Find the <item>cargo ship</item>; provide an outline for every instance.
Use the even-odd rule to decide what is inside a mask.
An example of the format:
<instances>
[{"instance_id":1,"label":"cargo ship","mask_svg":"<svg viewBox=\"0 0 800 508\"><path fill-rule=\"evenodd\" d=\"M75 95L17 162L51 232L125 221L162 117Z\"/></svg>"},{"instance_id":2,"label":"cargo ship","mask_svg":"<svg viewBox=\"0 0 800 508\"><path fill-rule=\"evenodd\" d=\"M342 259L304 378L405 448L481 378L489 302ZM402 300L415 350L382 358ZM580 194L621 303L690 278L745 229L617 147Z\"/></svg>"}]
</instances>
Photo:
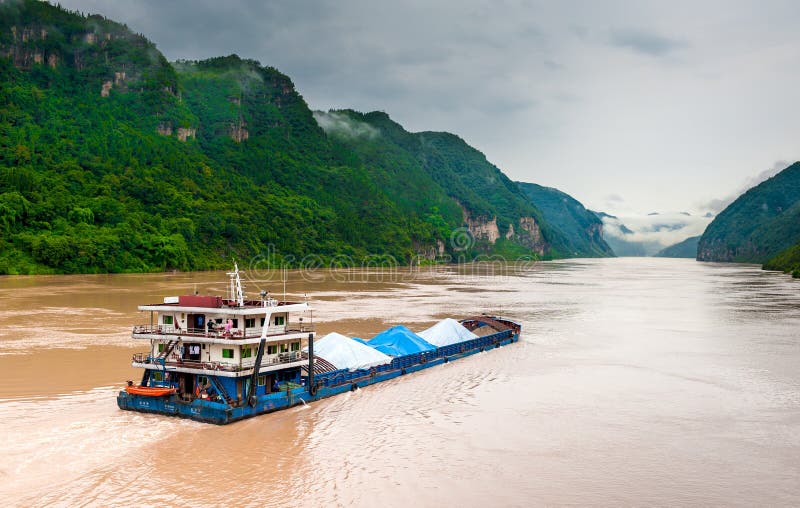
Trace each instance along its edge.
<instances>
[{"instance_id":1,"label":"cargo ship","mask_svg":"<svg viewBox=\"0 0 800 508\"><path fill-rule=\"evenodd\" d=\"M364 387L519 341L521 325L509 319L485 315L456 320L446 319L417 334L403 326L395 326L368 340L346 337L335 332L316 340L312 308L308 301L292 302L273 299L267 291L261 291L257 299L246 299L238 266L233 266L227 297L194 295L168 296L158 303L139 305L138 310L149 313L149 323L133 326L132 338L149 343L148 351L132 355L132 366L143 370L141 381L136 385L131 379L116 398L120 409L188 418L208 423L223 424L299 405Z\"/></svg>"}]
</instances>

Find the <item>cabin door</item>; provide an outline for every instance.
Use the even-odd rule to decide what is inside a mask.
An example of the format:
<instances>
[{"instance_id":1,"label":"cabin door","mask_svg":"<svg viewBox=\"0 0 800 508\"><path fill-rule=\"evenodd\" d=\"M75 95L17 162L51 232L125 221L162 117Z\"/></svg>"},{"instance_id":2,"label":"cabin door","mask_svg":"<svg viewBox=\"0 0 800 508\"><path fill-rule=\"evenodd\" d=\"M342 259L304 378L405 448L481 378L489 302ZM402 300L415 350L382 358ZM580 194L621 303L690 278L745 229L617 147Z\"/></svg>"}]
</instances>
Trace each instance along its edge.
<instances>
[{"instance_id":1,"label":"cabin door","mask_svg":"<svg viewBox=\"0 0 800 508\"><path fill-rule=\"evenodd\" d=\"M184 354L183 359L193 361L201 361L201 345L198 343L186 343L184 346Z\"/></svg>"},{"instance_id":2,"label":"cabin door","mask_svg":"<svg viewBox=\"0 0 800 508\"><path fill-rule=\"evenodd\" d=\"M194 394L194 381L195 375L186 373L178 373L178 394Z\"/></svg>"},{"instance_id":3,"label":"cabin door","mask_svg":"<svg viewBox=\"0 0 800 508\"><path fill-rule=\"evenodd\" d=\"M187 325L189 333L204 333L206 324L206 318L205 314L188 314L187 319Z\"/></svg>"}]
</instances>

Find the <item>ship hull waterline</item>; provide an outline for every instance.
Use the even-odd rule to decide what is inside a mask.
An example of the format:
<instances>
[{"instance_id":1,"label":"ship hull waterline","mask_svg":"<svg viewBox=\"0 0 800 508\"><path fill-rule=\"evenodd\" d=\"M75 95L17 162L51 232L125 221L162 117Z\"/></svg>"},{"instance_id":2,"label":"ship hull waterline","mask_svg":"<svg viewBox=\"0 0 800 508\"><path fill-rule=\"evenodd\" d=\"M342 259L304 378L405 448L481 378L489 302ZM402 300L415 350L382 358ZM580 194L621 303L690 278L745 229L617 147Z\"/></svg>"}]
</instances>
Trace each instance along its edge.
<instances>
[{"instance_id":1,"label":"ship hull waterline","mask_svg":"<svg viewBox=\"0 0 800 508\"><path fill-rule=\"evenodd\" d=\"M413 364L378 372L366 370L347 375L345 381L334 385L317 387L313 394L305 386L289 390L256 397L254 404L245 403L238 406L231 406L225 403L199 399L187 402L174 395L169 397L138 396L121 390L116 398L120 409L193 419L198 421L222 425L264 414L286 409L375 384L462 358L517 342L519 338L519 332L508 330L474 341L475 347L447 355L438 355L434 358Z\"/></svg>"}]
</instances>

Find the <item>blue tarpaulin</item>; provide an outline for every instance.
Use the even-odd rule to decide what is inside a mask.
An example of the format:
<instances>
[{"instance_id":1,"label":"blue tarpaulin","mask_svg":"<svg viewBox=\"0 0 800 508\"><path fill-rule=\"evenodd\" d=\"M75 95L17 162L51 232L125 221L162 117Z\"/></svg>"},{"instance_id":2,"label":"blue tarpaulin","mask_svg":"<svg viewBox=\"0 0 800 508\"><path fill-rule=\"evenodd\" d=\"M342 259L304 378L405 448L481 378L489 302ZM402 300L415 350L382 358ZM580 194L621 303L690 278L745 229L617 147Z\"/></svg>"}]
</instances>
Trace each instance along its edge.
<instances>
[{"instance_id":1,"label":"blue tarpaulin","mask_svg":"<svg viewBox=\"0 0 800 508\"><path fill-rule=\"evenodd\" d=\"M415 334L403 325L397 325L377 335L367 342L368 345L387 355L394 357L435 350L436 347Z\"/></svg>"}]
</instances>

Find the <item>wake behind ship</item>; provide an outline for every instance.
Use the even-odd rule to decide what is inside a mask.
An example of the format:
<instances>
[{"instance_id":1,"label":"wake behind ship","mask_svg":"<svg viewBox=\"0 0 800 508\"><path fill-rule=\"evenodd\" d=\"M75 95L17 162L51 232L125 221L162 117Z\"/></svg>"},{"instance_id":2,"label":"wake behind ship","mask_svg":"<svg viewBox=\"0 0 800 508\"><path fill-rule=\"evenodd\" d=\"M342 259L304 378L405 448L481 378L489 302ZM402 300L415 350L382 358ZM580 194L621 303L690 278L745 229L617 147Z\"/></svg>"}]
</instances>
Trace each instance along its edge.
<instances>
[{"instance_id":1,"label":"wake behind ship","mask_svg":"<svg viewBox=\"0 0 800 508\"><path fill-rule=\"evenodd\" d=\"M148 352L134 354L132 366L143 369L142 381L136 386L131 380L116 399L121 409L184 417L211 423L222 424L290 407L373 384L517 341L521 330L519 323L499 317L479 316L457 322L451 319L445 320L417 335L402 326L393 327L367 342L333 333L315 341L312 307L307 302L276 301L263 290L256 300L246 300L239 271L237 265L231 273L228 297L188 295L164 298L163 303L140 305L138 310L150 312L150 323L133 327L132 338L150 342Z\"/></svg>"}]
</instances>

